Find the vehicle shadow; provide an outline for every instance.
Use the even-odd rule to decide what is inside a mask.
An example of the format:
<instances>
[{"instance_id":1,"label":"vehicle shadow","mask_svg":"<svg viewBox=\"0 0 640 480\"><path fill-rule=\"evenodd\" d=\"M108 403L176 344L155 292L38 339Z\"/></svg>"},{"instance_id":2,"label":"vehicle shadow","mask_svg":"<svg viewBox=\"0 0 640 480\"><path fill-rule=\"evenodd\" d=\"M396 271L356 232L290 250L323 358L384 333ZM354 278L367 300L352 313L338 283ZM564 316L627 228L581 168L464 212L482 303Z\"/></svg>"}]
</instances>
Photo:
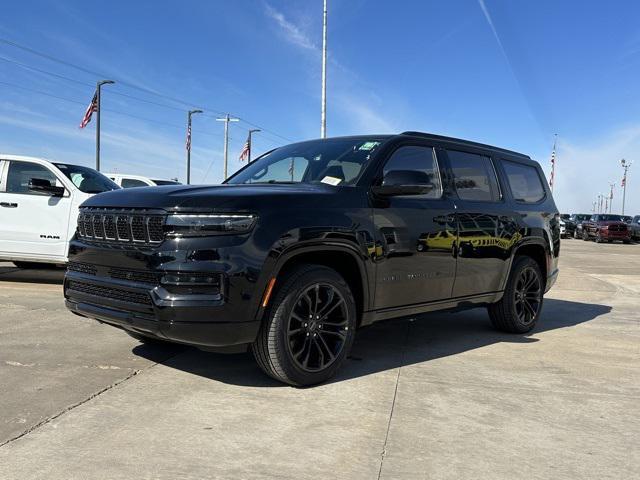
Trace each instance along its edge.
<instances>
[{"instance_id":1,"label":"vehicle shadow","mask_svg":"<svg viewBox=\"0 0 640 480\"><path fill-rule=\"evenodd\" d=\"M63 284L65 272L65 268L53 266L49 268L39 269L25 269L16 267L11 263L0 262L0 282L40 283L41 284Z\"/></svg>"},{"instance_id":2,"label":"vehicle shadow","mask_svg":"<svg viewBox=\"0 0 640 480\"><path fill-rule=\"evenodd\" d=\"M507 334L495 331L491 326L485 308L453 313L441 312L423 315L414 319L399 319L377 323L358 332L350 357L334 379L330 383L343 381L395 368L401 365L411 365L449 356L503 342L513 343L515 348L522 348L522 354L526 354L525 344L541 341L534 335L548 331L572 327L592 320L611 311L610 306L553 299L545 299L541 321L530 334L522 335ZM233 385L260 387L282 387L281 383L271 379L260 371L250 353L224 354L206 352L186 346L182 353L159 362L169 367ZM147 358L153 357L157 361L163 354L156 349L141 345L133 349L134 354ZM165 349L175 348L168 344Z\"/></svg>"}]
</instances>

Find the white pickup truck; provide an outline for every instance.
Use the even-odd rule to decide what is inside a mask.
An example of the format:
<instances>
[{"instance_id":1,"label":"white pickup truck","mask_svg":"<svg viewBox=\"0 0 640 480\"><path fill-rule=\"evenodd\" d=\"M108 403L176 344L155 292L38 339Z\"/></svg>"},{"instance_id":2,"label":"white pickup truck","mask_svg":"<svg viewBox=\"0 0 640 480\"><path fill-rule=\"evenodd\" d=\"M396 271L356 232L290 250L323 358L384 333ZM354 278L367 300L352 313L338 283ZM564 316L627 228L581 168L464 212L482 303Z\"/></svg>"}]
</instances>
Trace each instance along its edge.
<instances>
[{"instance_id":1,"label":"white pickup truck","mask_svg":"<svg viewBox=\"0 0 640 480\"><path fill-rule=\"evenodd\" d=\"M44 264L62 264L67 262L69 242L75 233L79 205L93 194L121 188L112 181L100 173L88 167L60 163L39 158L0 154L0 261L11 261L18 266L25 268L42 266Z\"/></svg>"}]
</instances>

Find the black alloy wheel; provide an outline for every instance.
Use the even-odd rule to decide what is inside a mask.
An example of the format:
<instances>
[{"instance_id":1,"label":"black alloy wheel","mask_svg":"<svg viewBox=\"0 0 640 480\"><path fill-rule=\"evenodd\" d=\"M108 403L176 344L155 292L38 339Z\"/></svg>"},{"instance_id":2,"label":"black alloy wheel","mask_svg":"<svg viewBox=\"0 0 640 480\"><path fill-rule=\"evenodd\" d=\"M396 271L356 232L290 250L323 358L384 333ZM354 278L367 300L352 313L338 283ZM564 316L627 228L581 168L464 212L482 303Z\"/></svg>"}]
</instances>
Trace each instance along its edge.
<instances>
[{"instance_id":1,"label":"black alloy wheel","mask_svg":"<svg viewBox=\"0 0 640 480\"><path fill-rule=\"evenodd\" d=\"M519 320L522 325L528 325L535 321L540 309L542 298L542 290L540 278L538 273L533 267L529 266L521 271L514 288L514 303L516 314Z\"/></svg>"},{"instance_id":2,"label":"black alloy wheel","mask_svg":"<svg viewBox=\"0 0 640 480\"><path fill-rule=\"evenodd\" d=\"M304 371L315 372L325 369L337 359L345 345L348 328L348 313L346 303L340 292L333 285L322 283L317 283L308 287L299 294L290 313L287 326L288 349L297 367Z\"/></svg>"},{"instance_id":3,"label":"black alloy wheel","mask_svg":"<svg viewBox=\"0 0 640 480\"><path fill-rule=\"evenodd\" d=\"M318 384L334 376L347 357L354 339L357 322L356 303L350 287L339 273L323 265L306 264L295 267L279 276L276 281L276 289L270 301L259 334L250 348L258 364L265 373L279 381L298 387Z\"/></svg>"},{"instance_id":4,"label":"black alloy wheel","mask_svg":"<svg viewBox=\"0 0 640 480\"><path fill-rule=\"evenodd\" d=\"M491 322L499 330L510 333L526 333L532 330L536 324L543 305L544 279L539 265L533 258L526 256L517 256L514 260L503 296L498 302L489 305L488 310Z\"/></svg>"}]
</instances>

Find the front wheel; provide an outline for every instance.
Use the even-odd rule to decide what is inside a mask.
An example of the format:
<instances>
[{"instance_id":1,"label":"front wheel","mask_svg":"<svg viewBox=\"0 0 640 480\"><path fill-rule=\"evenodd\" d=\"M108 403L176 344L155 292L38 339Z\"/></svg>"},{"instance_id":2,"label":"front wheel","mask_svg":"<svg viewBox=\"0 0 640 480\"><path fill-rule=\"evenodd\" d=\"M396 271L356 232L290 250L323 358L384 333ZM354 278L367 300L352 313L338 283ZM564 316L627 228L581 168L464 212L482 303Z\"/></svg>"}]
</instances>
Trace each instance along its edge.
<instances>
[{"instance_id":1,"label":"front wheel","mask_svg":"<svg viewBox=\"0 0 640 480\"><path fill-rule=\"evenodd\" d=\"M269 307L258 337L250 348L258 364L265 373L279 381L295 386L306 386L320 383L330 378L338 371L348 354L354 339L357 315L355 301L349 286L335 270L319 265L304 265L296 268L278 279L280 285Z\"/></svg>"},{"instance_id":2,"label":"front wheel","mask_svg":"<svg viewBox=\"0 0 640 480\"><path fill-rule=\"evenodd\" d=\"M584 241L588 241L589 240L589 236L587 231L583 230L582 234L582 238Z\"/></svg>"},{"instance_id":3,"label":"front wheel","mask_svg":"<svg viewBox=\"0 0 640 480\"><path fill-rule=\"evenodd\" d=\"M531 257L521 256L515 258L505 291L501 300L489 306L488 310L492 324L499 330L511 333L526 333L533 329L537 321L543 302L544 283L539 266Z\"/></svg>"}]
</instances>

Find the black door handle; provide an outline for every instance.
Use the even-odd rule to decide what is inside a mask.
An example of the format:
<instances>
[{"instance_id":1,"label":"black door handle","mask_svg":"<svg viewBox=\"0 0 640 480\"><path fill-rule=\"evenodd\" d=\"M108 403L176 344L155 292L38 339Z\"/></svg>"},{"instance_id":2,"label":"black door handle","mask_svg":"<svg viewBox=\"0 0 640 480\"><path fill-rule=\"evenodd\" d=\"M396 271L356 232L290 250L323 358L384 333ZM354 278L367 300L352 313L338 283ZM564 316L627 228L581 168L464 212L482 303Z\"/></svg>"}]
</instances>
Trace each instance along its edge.
<instances>
[{"instance_id":1,"label":"black door handle","mask_svg":"<svg viewBox=\"0 0 640 480\"><path fill-rule=\"evenodd\" d=\"M0 202L0 207L11 208L17 208L19 204L15 203L5 202Z\"/></svg>"}]
</instances>

